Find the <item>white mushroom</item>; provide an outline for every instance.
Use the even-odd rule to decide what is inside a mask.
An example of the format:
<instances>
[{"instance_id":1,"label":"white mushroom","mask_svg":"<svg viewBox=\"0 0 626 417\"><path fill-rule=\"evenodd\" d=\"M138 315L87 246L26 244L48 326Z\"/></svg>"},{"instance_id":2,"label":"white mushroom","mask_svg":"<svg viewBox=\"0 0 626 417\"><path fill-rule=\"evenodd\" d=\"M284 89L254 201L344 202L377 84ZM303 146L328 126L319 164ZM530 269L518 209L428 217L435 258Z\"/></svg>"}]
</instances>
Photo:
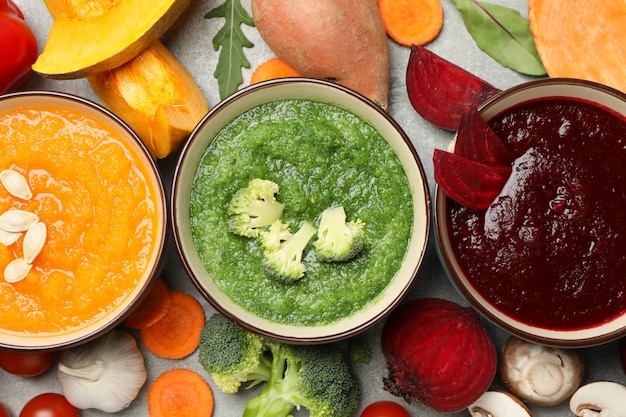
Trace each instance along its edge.
<instances>
[{"instance_id":1,"label":"white mushroom","mask_svg":"<svg viewBox=\"0 0 626 417\"><path fill-rule=\"evenodd\" d=\"M551 406L559 404L567 400L581 384L584 372L584 363L583 358L579 351L549 347L527 342L515 337L510 337L506 342L503 348L500 363L500 378L510 392L523 401L540 406Z\"/></svg>"},{"instance_id":2,"label":"white mushroom","mask_svg":"<svg viewBox=\"0 0 626 417\"><path fill-rule=\"evenodd\" d=\"M626 417L626 387L616 382L604 381L596 381L585 385L579 388L573 395L570 400L570 409L576 416L583 417Z\"/></svg>"},{"instance_id":3,"label":"white mushroom","mask_svg":"<svg viewBox=\"0 0 626 417\"><path fill-rule=\"evenodd\" d=\"M468 407L469 414L474 417L532 417L531 413L525 405L518 399L509 393L498 391L487 391L476 401Z\"/></svg>"}]
</instances>

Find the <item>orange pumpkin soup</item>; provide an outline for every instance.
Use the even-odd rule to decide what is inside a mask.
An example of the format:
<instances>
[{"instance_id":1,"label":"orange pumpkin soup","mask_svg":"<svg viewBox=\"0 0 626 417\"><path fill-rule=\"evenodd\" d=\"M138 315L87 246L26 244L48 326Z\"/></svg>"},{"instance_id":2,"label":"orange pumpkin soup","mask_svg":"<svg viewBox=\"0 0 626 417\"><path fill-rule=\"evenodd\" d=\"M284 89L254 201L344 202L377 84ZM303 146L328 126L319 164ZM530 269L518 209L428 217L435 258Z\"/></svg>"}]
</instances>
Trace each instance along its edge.
<instances>
[{"instance_id":1,"label":"orange pumpkin soup","mask_svg":"<svg viewBox=\"0 0 626 417\"><path fill-rule=\"evenodd\" d=\"M45 240L40 237L41 251L27 263L29 269L22 276L14 274L10 262L26 259L32 243L25 244L26 229L14 243L0 243L0 331L52 335L70 332L104 317L127 298L146 273L152 262L160 234L159 221L162 215L156 190L150 175L137 150L131 148L115 130L79 111L51 106L40 106L0 112L0 170L12 179L0 183L0 216L12 209L35 214L46 231ZM27 198L10 192L12 187L25 188L14 177L25 179L32 195Z\"/></svg>"}]
</instances>

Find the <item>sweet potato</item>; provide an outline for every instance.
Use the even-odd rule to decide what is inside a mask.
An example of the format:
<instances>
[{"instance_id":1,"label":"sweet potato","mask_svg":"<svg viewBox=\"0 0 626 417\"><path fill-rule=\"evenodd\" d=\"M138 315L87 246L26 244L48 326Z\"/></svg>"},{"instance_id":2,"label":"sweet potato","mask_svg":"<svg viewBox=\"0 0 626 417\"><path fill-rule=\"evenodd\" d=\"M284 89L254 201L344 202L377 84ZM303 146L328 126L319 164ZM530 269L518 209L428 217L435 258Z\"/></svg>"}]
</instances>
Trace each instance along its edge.
<instances>
[{"instance_id":1,"label":"sweet potato","mask_svg":"<svg viewBox=\"0 0 626 417\"><path fill-rule=\"evenodd\" d=\"M580 78L598 82L612 87L626 93L626 4L625 0L615 1L610 0L594 1L575 0L568 2L557 0L529 0L529 21L537 49L546 70L551 77L565 77Z\"/></svg>"},{"instance_id":2,"label":"sweet potato","mask_svg":"<svg viewBox=\"0 0 626 417\"><path fill-rule=\"evenodd\" d=\"M274 53L297 71L307 77L330 80L358 92L376 103L383 109L387 109L390 80L390 59L387 35L377 8L376 0L251 0L252 17L261 36Z\"/></svg>"}]
</instances>

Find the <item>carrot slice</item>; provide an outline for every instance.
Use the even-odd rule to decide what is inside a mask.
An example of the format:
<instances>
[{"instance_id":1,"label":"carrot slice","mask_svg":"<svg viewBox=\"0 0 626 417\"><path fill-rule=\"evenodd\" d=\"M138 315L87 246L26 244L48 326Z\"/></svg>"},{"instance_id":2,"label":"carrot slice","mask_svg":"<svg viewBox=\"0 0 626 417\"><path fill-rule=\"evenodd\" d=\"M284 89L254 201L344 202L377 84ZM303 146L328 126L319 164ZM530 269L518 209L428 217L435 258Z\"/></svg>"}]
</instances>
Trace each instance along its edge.
<instances>
[{"instance_id":1,"label":"carrot slice","mask_svg":"<svg viewBox=\"0 0 626 417\"><path fill-rule=\"evenodd\" d=\"M560 0L529 0L529 20L538 53L547 72L552 77L566 77L579 78L598 82L626 92L626 22L624 11L625 1L599 1L571 0L566 3Z\"/></svg>"},{"instance_id":2,"label":"carrot slice","mask_svg":"<svg viewBox=\"0 0 626 417\"><path fill-rule=\"evenodd\" d=\"M250 84L254 84L263 81L280 78L293 77L298 77L303 75L297 71L280 58L276 57L268 60L259 65L256 70L252 73Z\"/></svg>"},{"instance_id":3,"label":"carrot slice","mask_svg":"<svg viewBox=\"0 0 626 417\"><path fill-rule=\"evenodd\" d=\"M124 324L129 327L135 329L141 329L149 327L163 318L169 309L172 303L170 290L164 280L159 278L154 283L152 287L144 299L129 315L125 320Z\"/></svg>"},{"instance_id":4,"label":"carrot slice","mask_svg":"<svg viewBox=\"0 0 626 417\"><path fill-rule=\"evenodd\" d=\"M148 412L151 417L194 417L199 415L209 417L213 414L214 404L214 396L209 384L196 372L188 369L176 368L164 372L158 376L150 386L147 399Z\"/></svg>"},{"instance_id":5,"label":"carrot slice","mask_svg":"<svg viewBox=\"0 0 626 417\"><path fill-rule=\"evenodd\" d=\"M199 345L201 331L205 322L204 310L200 304L193 296L181 291L171 291L172 304L163 318L151 326L140 330L140 337L146 348L157 356L168 359L181 359L193 353Z\"/></svg>"},{"instance_id":6,"label":"carrot slice","mask_svg":"<svg viewBox=\"0 0 626 417\"><path fill-rule=\"evenodd\" d=\"M388 36L400 45L408 46L415 45L423 46L434 40L439 34L443 25L443 9L440 0L377 0L378 9L383 23Z\"/></svg>"}]
</instances>

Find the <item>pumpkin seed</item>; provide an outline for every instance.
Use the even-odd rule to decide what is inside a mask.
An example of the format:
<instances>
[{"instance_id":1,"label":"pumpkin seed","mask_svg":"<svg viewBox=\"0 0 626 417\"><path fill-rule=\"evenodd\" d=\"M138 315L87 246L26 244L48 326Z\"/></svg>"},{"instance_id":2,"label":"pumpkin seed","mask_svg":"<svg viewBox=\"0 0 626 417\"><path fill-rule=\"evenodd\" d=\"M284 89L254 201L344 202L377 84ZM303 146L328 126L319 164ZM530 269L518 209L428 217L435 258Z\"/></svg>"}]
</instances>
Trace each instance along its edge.
<instances>
[{"instance_id":1,"label":"pumpkin seed","mask_svg":"<svg viewBox=\"0 0 626 417\"><path fill-rule=\"evenodd\" d=\"M32 192L25 177L18 172L10 169L0 171L0 181L7 191L14 196L21 199L25 200L29 200L32 196Z\"/></svg>"},{"instance_id":2,"label":"pumpkin seed","mask_svg":"<svg viewBox=\"0 0 626 417\"><path fill-rule=\"evenodd\" d=\"M0 229L0 244L7 246L11 245L12 244L21 236L21 232L9 232L1 228Z\"/></svg>"},{"instance_id":3,"label":"pumpkin seed","mask_svg":"<svg viewBox=\"0 0 626 417\"><path fill-rule=\"evenodd\" d=\"M43 248L47 235L47 229L45 224L41 222L38 222L28 229L24 237L23 246L23 253L24 259L28 264L32 264Z\"/></svg>"},{"instance_id":4,"label":"pumpkin seed","mask_svg":"<svg viewBox=\"0 0 626 417\"><path fill-rule=\"evenodd\" d=\"M38 215L27 211L15 209L11 209L0 215L0 228L9 232L23 232L39 221Z\"/></svg>"},{"instance_id":5,"label":"pumpkin seed","mask_svg":"<svg viewBox=\"0 0 626 417\"><path fill-rule=\"evenodd\" d=\"M33 265L27 263L23 258L17 258L11 262L7 265L4 271L4 278L6 282L13 283L18 282L25 278L28 274Z\"/></svg>"}]
</instances>

